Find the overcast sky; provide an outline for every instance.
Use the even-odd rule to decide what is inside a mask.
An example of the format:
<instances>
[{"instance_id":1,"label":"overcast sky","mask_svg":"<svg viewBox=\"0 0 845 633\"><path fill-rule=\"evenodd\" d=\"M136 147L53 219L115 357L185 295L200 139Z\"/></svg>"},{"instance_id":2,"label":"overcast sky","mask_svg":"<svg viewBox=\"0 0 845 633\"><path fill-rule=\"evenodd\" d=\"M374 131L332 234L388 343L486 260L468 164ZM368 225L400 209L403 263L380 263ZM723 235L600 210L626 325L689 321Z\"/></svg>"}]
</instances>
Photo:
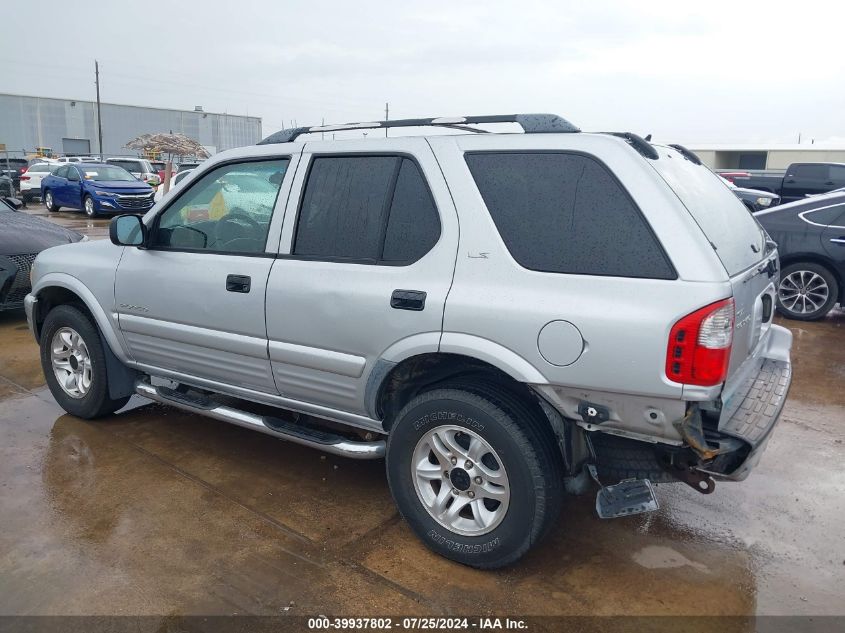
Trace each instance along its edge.
<instances>
[{"instance_id":1,"label":"overcast sky","mask_svg":"<svg viewBox=\"0 0 845 633\"><path fill-rule=\"evenodd\" d=\"M296 120L298 125L381 119L388 100L391 118L523 112L559 113L586 130L629 130L683 143L718 142L776 142L845 137L845 1L717 1L560 2L536 3L527 1L377 2L268 2L205 0L201 2L78 2L38 0L36 16L17 2L0 38L0 92L93 100L93 59L100 60L102 101L188 109L200 104L208 111L261 116L265 136ZM12 28L26 12L33 21L30 28Z\"/></svg>"}]
</instances>

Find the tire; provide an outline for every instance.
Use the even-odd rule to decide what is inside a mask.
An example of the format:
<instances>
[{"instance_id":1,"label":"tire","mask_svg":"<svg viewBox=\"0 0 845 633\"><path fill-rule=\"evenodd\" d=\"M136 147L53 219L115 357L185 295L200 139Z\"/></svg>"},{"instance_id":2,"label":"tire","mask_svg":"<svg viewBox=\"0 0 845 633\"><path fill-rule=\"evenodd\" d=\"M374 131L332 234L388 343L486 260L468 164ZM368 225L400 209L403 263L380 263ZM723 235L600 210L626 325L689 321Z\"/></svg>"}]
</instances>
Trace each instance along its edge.
<instances>
[{"instance_id":1,"label":"tire","mask_svg":"<svg viewBox=\"0 0 845 633\"><path fill-rule=\"evenodd\" d=\"M839 285L833 273L822 265L810 262L797 262L782 268L778 289L777 310L787 318L804 321L821 320L836 304L839 297Z\"/></svg>"},{"instance_id":2,"label":"tire","mask_svg":"<svg viewBox=\"0 0 845 633\"><path fill-rule=\"evenodd\" d=\"M40 340L40 358L47 384L58 404L67 412L80 418L91 419L110 414L123 407L128 402L129 396L114 400L109 397L107 368L99 331L84 313L77 308L69 305L60 305L49 312L43 325ZM56 356L64 356L62 364L67 369L58 369L53 366L54 348L64 350ZM68 378L72 374L78 378L74 381L68 380L69 388L62 387L56 373Z\"/></svg>"},{"instance_id":3,"label":"tire","mask_svg":"<svg viewBox=\"0 0 845 633\"><path fill-rule=\"evenodd\" d=\"M386 465L391 492L402 516L428 548L450 560L481 569L498 568L516 562L550 530L559 514L563 495L563 467L556 440L546 421L519 399L501 390L463 384L443 386L416 396L398 414L388 439ZM442 497L442 518L459 502L466 505L448 525L435 518L424 500L426 494L432 506ZM441 443L440 457L434 457L434 434L451 442L452 449ZM498 491L499 499L489 498L487 490ZM424 467L427 479L420 479L416 473ZM485 517L486 524L480 523L476 517ZM470 462L469 456L476 457L478 463ZM453 465L448 456L458 457Z\"/></svg>"},{"instance_id":4,"label":"tire","mask_svg":"<svg viewBox=\"0 0 845 633\"><path fill-rule=\"evenodd\" d=\"M47 190L44 194L44 202L45 206L49 212L57 212L61 207L55 205L53 195L51 191Z\"/></svg>"},{"instance_id":5,"label":"tire","mask_svg":"<svg viewBox=\"0 0 845 633\"><path fill-rule=\"evenodd\" d=\"M90 195L86 195L83 200L83 209L86 215L90 218L96 218L98 214L96 207L96 203Z\"/></svg>"},{"instance_id":6,"label":"tire","mask_svg":"<svg viewBox=\"0 0 845 633\"><path fill-rule=\"evenodd\" d=\"M648 443L593 431L589 436L596 453L596 468L600 479L603 485L610 485L615 484L625 479L648 479L653 483L675 483L679 481L661 467L652 445Z\"/></svg>"}]
</instances>

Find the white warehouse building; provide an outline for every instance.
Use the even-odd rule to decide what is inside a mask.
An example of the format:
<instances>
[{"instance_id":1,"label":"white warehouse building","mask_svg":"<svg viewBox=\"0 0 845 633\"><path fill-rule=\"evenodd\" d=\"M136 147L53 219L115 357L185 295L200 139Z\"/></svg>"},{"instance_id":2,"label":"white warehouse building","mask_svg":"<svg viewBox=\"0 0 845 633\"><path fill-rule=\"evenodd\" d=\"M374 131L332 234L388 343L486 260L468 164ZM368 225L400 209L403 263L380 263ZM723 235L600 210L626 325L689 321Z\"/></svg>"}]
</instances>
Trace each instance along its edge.
<instances>
[{"instance_id":1,"label":"white warehouse building","mask_svg":"<svg viewBox=\"0 0 845 633\"><path fill-rule=\"evenodd\" d=\"M8 154L20 157L34 153L36 148L50 148L54 155L99 154L96 102L77 100L16 95L0 93L0 144L5 144ZM205 112L199 105L193 110L184 110L101 103L103 155L127 155L136 153L123 147L127 142L144 133L183 133L197 141L212 153L236 147L254 144L262 138L262 122L260 118L222 113Z\"/></svg>"},{"instance_id":2,"label":"white warehouse building","mask_svg":"<svg viewBox=\"0 0 845 633\"><path fill-rule=\"evenodd\" d=\"M689 149L697 154L708 167L715 170L746 170L750 169L761 170L785 170L791 163L810 162L838 162L845 163L845 141L836 142L827 141L817 144L768 145L764 144L706 144L688 145Z\"/></svg>"}]
</instances>

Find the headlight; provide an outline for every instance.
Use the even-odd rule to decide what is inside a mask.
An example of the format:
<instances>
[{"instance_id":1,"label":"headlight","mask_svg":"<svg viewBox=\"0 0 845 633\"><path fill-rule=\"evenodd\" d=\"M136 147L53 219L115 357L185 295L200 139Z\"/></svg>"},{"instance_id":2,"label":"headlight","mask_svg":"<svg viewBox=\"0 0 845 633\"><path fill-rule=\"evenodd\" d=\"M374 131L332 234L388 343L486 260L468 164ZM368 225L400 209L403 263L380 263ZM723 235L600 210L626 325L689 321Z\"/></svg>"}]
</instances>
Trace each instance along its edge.
<instances>
[{"instance_id":1,"label":"headlight","mask_svg":"<svg viewBox=\"0 0 845 633\"><path fill-rule=\"evenodd\" d=\"M117 195L113 192L107 191L95 190L94 193L99 196L112 196Z\"/></svg>"},{"instance_id":2,"label":"headlight","mask_svg":"<svg viewBox=\"0 0 845 633\"><path fill-rule=\"evenodd\" d=\"M770 205L772 200L773 199L766 197L758 197L756 201L757 205L764 207L766 207Z\"/></svg>"}]
</instances>

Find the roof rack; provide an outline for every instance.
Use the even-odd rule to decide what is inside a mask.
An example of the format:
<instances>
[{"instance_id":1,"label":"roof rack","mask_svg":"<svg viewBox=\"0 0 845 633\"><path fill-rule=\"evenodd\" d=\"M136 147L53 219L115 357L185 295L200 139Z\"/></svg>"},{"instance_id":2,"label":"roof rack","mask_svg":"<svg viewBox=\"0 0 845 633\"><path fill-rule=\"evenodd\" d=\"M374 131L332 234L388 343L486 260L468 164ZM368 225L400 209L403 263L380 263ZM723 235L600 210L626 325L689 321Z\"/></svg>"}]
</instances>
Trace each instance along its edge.
<instances>
[{"instance_id":1,"label":"roof rack","mask_svg":"<svg viewBox=\"0 0 845 633\"><path fill-rule=\"evenodd\" d=\"M643 156L650 159L655 160L659 158L659 155L655 149L650 143L640 136L631 132L606 132L606 134L612 135L624 139L639 153Z\"/></svg>"},{"instance_id":2,"label":"roof rack","mask_svg":"<svg viewBox=\"0 0 845 633\"><path fill-rule=\"evenodd\" d=\"M679 144L669 144L669 146L679 152L683 157L697 165L701 165L703 163L700 159L695 153L683 146Z\"/></svg>"},{"instance_id":3,"label":"roof rack","mask_svg":"<svg viewBox=\"0 0 845 633\"><path fill-rule=\"evenodd\" d=\"M328 125L293 128L277 132L260 141L259 145L291 142L302 134L320 132L329 132L345 130L382 129L404 127L415 127L426 126L450 128L482 133L485 131L466 126L473 124L500 123L518 123L525 133L576 133L582 130L563 118L553 114L512 114L510 115L491 115L409 119Z\"/></svg>"}]
</instances>

